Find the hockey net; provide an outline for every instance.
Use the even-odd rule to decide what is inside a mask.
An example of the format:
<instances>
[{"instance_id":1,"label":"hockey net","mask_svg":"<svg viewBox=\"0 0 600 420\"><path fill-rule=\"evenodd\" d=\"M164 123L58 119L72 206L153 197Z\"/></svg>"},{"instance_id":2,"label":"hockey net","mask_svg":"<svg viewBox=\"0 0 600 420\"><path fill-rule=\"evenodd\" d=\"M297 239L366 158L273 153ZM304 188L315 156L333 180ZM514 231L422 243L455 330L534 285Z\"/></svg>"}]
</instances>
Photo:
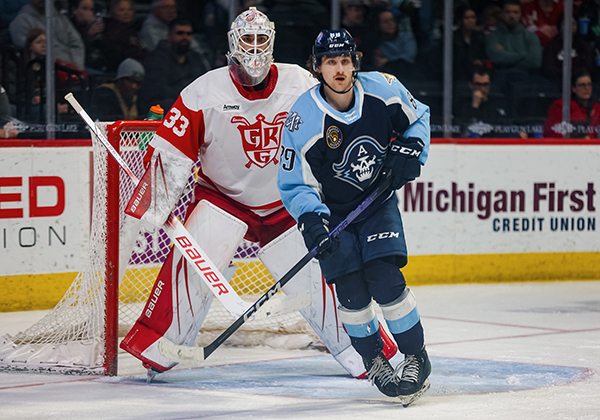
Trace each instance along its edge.
<instances>
[{"instance_id":1,"label":"hockey net","mask_svg":"<svg viewBox=\"0 0 600 420\"><path fill-rule=\"evenodd\" d=\"M27 329L13 336L0 336L0 369L108 375L116 375L118 342L129 330L140 314L151 291L154 282L171 247L168 237L162 229L152 232L141 229L138 221L125 215L123 211L134 189L134 184L112 159L99 141L92 136L94 161L92 223L88 256L83 268L58 304L39 321ZM275 347L288 347L294 343L309 343L319 339L297 311L286 314L246 323L225 343L231 345L269 345ZM143 173L144 148L159 125L160 121L121 121L111 124L97 123L135 174L140 178ZM275 283L267 268L257 259L258 245L245 241L239 247L232 262L237 267L231 283L244 300L253 302ZM235 320L215 298L196 342L202 346L210 343ZM199 163L196 163L183 194L174 211L175 216L183 220L186 209L192 197Z\"/></svg>"}]
</instances>

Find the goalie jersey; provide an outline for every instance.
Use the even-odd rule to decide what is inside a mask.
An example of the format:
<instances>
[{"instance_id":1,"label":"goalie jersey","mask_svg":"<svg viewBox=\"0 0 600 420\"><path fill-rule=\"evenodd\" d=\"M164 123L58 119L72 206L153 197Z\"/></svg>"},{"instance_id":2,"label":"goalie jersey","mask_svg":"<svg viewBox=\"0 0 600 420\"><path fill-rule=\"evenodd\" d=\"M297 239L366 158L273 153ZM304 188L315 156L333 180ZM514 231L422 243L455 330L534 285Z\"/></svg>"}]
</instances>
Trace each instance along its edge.
<instances>
[{"instance_id":1,"label":"goalie jersey","mask_svg":"<svg viewBox=\"0 0 600 420\"><path fill-rule=\"evenodd\" d=\"M309 73L296 65L286 64L273 64L266 79L266 87L259 91L249 91L232 80L226 67L214 70L197 79L182 91L179 97L164 119L152 141L145 161L149 161L154 148L161 148L193 160L200 159L199 183L217 191L260 216L264 216L283 208L276 185L276 180L279 163L282 130L289 110L299 96L317 83Z\"/></svg>"},{"instance_id":2,"label":"goalie jersey","mask_svg":"<svg viewBox=\"0 0 600 420\"><path fill-rule=\"evenodd\" d=\"M423 165L428 155L430 140L429 108L415 99L410 93L394 76L376 72L359 73L354 88L354 102L346 112L340 112L331 107L322 96L321 85L312 88L301 97L292 108L285 124L282 158L278 181L281 197L289 213L297 220L299 216L307 212L323 213L334 216L333 220L341 220L371 193L376 185L376 180L381 173L389 142L398 136L420 138L425 144L420 160Z\"/></svg>"}]
</instances>

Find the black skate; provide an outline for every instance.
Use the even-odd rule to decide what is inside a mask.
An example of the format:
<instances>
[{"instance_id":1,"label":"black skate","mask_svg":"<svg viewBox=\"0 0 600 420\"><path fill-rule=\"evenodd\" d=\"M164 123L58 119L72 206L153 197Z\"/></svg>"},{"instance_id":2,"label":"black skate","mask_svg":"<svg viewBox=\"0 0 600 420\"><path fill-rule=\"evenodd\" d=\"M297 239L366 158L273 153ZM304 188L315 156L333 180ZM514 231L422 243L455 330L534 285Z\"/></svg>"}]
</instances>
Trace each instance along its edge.
<instances>
[{"instance_id":1,"label":"black skate","mask_svg":"<svg viewBox=\"0 0 600 420\"><path fill-rule=\"evenodd\" d=\"M365 367L368 372L368 380L375 385L384 395L392 397L398 397L400 393L399 387L400 381L394 369L381 351L374 359L363 358L363 360Z\"/></svg>"},{"instance_id":2,"label":"black skate","mask_svg":"<svg viewBox=\"0 0 600 420\"><path fill-rule=\"evenodd\" d=\"M425 347L421 352L414 355L406 355L404 361L397 369L403 368L399 386L399 398L405 407L413 402L429 389L430 385L429 377L431 370L431 365Z\"/></svg>"}]
</instances>

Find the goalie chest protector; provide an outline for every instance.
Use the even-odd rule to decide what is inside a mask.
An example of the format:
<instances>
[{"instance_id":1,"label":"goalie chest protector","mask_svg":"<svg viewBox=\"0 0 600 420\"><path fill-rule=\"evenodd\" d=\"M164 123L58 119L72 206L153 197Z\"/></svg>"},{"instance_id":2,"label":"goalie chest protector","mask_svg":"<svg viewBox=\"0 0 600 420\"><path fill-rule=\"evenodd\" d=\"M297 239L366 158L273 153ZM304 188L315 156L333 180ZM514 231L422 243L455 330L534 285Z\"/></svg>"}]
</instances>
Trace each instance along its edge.
<instances>
[{"instance_id":1,"label":"goalie chest protector","mask_svg":"<svg viewBox=\"0 0 600 420\"><path fill-rule=\"evenodd\" d=\"M271 67L267 87L261 91L249 92L232 81L227 67L219 68L203 75L183 90L175 104L167 114L152 143L153 147L176 148L194 161L199 156L201 163L200 183L218 191L260 215L265 215L280 209L282 205L276 183L281 147L281 138L288 111L301 94L316 84L316 80L306 71L295 65L277 64Z\"/></svg>"}]
</instances>

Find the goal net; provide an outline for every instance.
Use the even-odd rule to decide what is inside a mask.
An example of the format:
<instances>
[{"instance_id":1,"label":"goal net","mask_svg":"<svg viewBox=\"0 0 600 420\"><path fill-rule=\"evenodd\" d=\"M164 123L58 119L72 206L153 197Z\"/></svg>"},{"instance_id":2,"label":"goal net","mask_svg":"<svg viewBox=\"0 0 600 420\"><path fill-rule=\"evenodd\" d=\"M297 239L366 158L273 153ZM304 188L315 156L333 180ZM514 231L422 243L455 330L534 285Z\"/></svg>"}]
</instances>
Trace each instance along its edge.
<instances>
[{"instance_id":1,"label":"goal net","mask_svg":"<svg viewBox=\"0 0 600 420\"><path fill-rule=\"evenodd\" d=\"M171 245L166 233L161 229L151 232L144 230L136 220L125 215L124 208L134 189L134 184L116 163L97 139L92 135L94 161L93 176L93 210L88 257L83 269L77 276L59 303L39 321L27 329L13 336L7 335L0 337L0 369L107 375L117 375L118 341L127 333L142 311L159 271L169 252ZM308 343L319 339L298 312L246 322L225 344L252 345L266 344L275 347L285 346L289 343ZM146 146L161 121L119 121L113 124L96 123L138 178L143 174L143 158ZM259 248L256 244L245 241L240 244L232 262L237 269L230 283L244 300L253 302L274 284L274 280L257 256ZM236 320L215 298L196 342L201 345L208 344ZM174 211L175 216L182 220L193 194L199 163L196 162L185 190Z\"/></svg>"}]
</instances>

